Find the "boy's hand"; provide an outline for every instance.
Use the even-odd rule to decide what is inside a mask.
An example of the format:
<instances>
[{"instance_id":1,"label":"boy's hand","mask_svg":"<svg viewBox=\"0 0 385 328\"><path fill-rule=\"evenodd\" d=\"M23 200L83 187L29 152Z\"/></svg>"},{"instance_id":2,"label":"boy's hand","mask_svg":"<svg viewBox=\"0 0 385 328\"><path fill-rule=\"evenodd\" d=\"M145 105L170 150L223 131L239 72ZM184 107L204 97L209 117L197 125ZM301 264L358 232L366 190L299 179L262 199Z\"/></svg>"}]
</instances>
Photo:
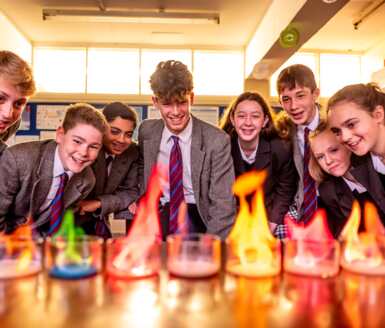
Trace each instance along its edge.
<instances>
[{"instance_id":1,"label":"boy's hand","mask_svg":"<svg viewBox=\"0 0 385 328\"><path fill-rule=\"evenodd\" d=\"M132 203L128 206L128 210L134 215L136 213L137 207L136 203L134 202Z\"/></svg>"},{"instance_id":2,"label":"boy's hand","mask_svg":"<svg viewBox=\"0 0 385 328\"><path fill-rule=\"evenodd\" d=\"M101 203L100 200L83 200L79 202L79 211L80 215L83 215L87 213L85 212L94 212L101 207Z\"/></svg>"}]
</instances>

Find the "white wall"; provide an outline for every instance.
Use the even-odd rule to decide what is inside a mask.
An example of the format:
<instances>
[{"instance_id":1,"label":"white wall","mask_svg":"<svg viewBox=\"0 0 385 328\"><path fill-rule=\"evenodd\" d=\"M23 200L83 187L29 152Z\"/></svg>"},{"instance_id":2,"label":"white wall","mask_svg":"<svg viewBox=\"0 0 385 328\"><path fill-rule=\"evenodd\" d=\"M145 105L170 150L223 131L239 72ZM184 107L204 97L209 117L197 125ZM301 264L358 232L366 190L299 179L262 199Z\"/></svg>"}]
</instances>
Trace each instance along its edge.
<instances>
[{"instance_id":1,"label":"white wall","mask_svg":"<svg viewBox=\"0 0 385 328\"><path fill-rule=\"evenodd\" d=\"M0 10L0 50L6 50L13 51L25 60L30 63L32 62L32 46L28 39L17 30L16 28L4 14Z\"/></svg>"}]
</instances>

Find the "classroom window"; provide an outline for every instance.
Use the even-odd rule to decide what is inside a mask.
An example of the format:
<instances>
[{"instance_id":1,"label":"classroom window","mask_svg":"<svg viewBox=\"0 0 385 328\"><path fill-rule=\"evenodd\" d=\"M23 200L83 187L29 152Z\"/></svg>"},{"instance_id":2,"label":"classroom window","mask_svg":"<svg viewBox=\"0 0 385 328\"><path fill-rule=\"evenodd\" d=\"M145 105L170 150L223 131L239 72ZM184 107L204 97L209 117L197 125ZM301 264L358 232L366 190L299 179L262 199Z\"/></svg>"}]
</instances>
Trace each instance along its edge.
<instances>
[{"instance_id":1,"label":"classroom window","mask_svg":"<svg viewBox=\"0 0 385 328\"><path fill-rule=\"evenodd\" d=\"M195 94L200 95L237 95L243 91L244 75L244 59L243 52L227 51L194 51L194 67L193 71L194 81L194 86Z\"/></svg>"},{"instance_id":2,"label":"classroom window","mask_svg":"<svg viewBox=\"0 0 385 328\"><path fill-rule=\"evenodd\" d=\"M321 96L328 97L332 95L341 88L347 85L361 82L361 77L360 56L356 55L334 54L320 54L320 84Z\"/></svg>"},{"instance_id":3,"label":"classroom window","mask_svg":"<svg viewBox=\"0 0 385 328\"><path fill-rule=\"evenodd\" d=\"M88 54L87 77L87 93L112 94L139 94L139 49L110 49L88 48Z\"/></svg>"},{"instance_id":4,"label":"classroom window","mask_svg":"<svg viewBox=\"0 0 385 328\"><path fill-rule=\"evenodd\" d=\"M285 68L292 65L298 64L302 64L307 66L312 70L315 75L316 80L317 84L319 79L318 77L317 62L317 58L316 54L312 53L305 53L299 52L301 53L296 53L291 57L272 75L270 79L270 95L273 96L278 96L276 88L277 79L280 72Z\"/></svg>"},{"instance_id":5,"label":"classroom window","mask_svg":"<svg viewBox=\"0 0 385 328\"><path fill-rule=\"evenodd\" d=\"M152 92L149 81L151 75L155 70L158 63L162 61L171 60L176 60L180 61L186 65L191 72L192 64L192 54L191 50L187 50L153 49L143 49L141 52L141 94L152 94Z\"/></svg>"},{"instance_id":6,"label":"classroom window","mask_svg":"<svg viewBox=\"0 0 385 328\"><path fill-rule=\"evenodd\" d=\"M69 93L85 93L86 63L86 48L74 49L34 48L34 75L37 82L38 92Z\"/></svg>"}]
</instances>

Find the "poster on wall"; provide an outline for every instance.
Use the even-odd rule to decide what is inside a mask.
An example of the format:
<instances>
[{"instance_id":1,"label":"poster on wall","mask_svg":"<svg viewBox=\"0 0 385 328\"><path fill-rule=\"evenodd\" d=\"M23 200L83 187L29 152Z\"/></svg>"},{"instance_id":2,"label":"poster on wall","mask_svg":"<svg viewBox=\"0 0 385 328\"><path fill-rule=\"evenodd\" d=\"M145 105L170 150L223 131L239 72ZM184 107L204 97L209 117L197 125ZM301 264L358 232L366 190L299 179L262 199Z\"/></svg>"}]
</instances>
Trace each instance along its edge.
<instances>
[{"instance_id":1,"label":"poster on wall","mask_svg":"<svg viewBox=\"0 0 385 328\"><path fill-rule=\"evenodd\" d=\"M202 120L212 124L216 126L218 125L219 109L217 106L192 106L191 109L191 113L196 117ZM154 107L149 105L148 110L148 118L150 118L155 119L160 118L160 112Z\"/></svg>"},{"instance_id":2,"label":"poster on wall","mask_svg":"<svg viewBox=\"0 0 385 328\"><path fill-rule=\"evenodd\" d=\"M58 126L60 126L64 118L65 113L66 105L38 105L36 113L36 129L52 130L56 130Z\"/></svg>"},{"instance_id":3,"label":"poster on wall","mask_svg":"<svg viewBox=\"0 0 385 328\"><path fill-rule=\"evenodd\" d=\"M22 111L20 127L17 129L22 131L26 131L30 130L31 126L30 119L31 113L31 109L29 105L27 105L23 112Z\"/></svg>"}]
</instances>

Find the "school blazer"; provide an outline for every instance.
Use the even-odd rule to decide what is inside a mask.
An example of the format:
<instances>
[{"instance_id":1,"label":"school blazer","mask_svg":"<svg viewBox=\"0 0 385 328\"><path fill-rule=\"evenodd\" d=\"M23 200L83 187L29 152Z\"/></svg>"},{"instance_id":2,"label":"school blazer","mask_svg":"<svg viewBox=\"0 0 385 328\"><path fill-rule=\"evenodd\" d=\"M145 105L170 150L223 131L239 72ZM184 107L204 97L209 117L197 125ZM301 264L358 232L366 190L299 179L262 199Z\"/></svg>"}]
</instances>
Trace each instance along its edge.
<instances>
[{"instance_id":1,"label":"school blazer","mask_svg":"<svg viewBox=\"0 0 385 328\"><path fill-rule=\"evenodd\" d=\"M278 138L274 138L270 140L265 139L262 135L260 138L253 169L258 170L267 170L267 177L264 184L265 204L269 220L277 224L282 224L284 217L293 201L297 188L297 182L298 178L293 161L291 148L288 142ZM238 142L238 138L235 134L232 138L232 154L234 162L235 174L238 176L248 171L242 158Z\"/></svg>"},{"instance_id":2,"label":"school blazer","mask_svg":"<svg viewBox=\"0 0 385 328\"><path fill-rule=\"evenodd\" d=\"M138 196L137 165L137 161L139 152L137 144L133 142L123 154L117 156L112 162L109 176L106 178L106 162L105 157L106 151L102 149L92 167L96 180L95 187L87 199L99 199L101 202L101 208L100 217L107 219L108 213L117 213L121 211L126 210L131 203L135 202ZM82 221L95 220L92 215L87 218L82 217Z\"/></svg>"},{"instance_id":3,"label":"school blazer","mask_svg":"<svg viewBox=\"0 0 385 328\"><path fill-rule=\"evenodd\" d=\"M31 215L34 222L38 225L45 223L47 219L43 221L39 220L39 210L46 198L52 183L53 175L54 154L57 145L54 140L46 140L23 143L8 148L4 151L0 161L0 231L6 230L8 232L14 230L15 227L25 222L27 217ZM91 168L87 166L83 171L73 176L69 181L66 187L63 200L65 209L72 207L80 200L85 198L91 191L95 183L95 178Z\"/></svg>"},{"instance_id":4,"label":"school blazer","mask_svg":"<svg viewBox=\"0 0 385 328\"><path fill-rule=\"evenodd\" d=\"M202 219L209 233L213 233L225 238L233 225L236 211L235 199L232 193L232 185L234 181L234 174L233 161L231 155L231 151L230 138L226 133L215 127L191 115L193 126L192 130L191 153L191 165L192 184L197 208ZM146 120L141 123L139 130L139 164L138 168L141 194L144 193L148 182L152 167L156 164L164 125L163 120L158 119L156 120Z\"/></svg>"},{"instance_id":5,"label":"school blazer","mask_svg":"<svg viewBox=\"0 0 385 328\"><path fill-rule=\"evenodd\" d=\"M340 234L347 219L349 217L354 199L354 195L345 182L341 177L328 176L318 187L320 197L327 213L329 226L335 238ZM380 178L374 168L369 154L361 157L352 154L351 160L352 164L349 170L355 179L365 187L372 198L381 211L385 214L385 193Z\"/></svg>"},{"instance_id":6,"label":"school blazer","mask_svg":"<svg viewBox=\"0 0 385 328\"><path fill-rule=\"evenodd\" d=\"M5 133L0 134L0 157L5 149L7 148L7 144L5 143L9 138L10 137L15 134L20 125L21 120L18 120L4 132Z\"/></svg>"}]
</instances>

